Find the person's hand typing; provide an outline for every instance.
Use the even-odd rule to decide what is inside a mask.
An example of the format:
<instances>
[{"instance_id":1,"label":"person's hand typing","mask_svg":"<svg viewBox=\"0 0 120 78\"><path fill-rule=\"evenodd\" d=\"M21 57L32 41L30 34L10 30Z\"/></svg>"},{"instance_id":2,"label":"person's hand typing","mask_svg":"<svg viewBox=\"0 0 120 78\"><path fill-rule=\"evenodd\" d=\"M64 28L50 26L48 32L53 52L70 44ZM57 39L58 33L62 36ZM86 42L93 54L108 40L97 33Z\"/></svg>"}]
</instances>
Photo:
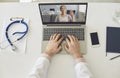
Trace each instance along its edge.
<instances>
[{"instance_id":1,"label":"person's hand typing","mask_svg":"<svg viewBox=\"0 0 120 78\"><path fill-rule=\"evenodd\" d=\"M76 59L78 58L82 58L82 55L80 51L80 45L78 39L72 35L68 35L68 38L66 38L66 42L67 42L64 47L66 51L70 54Z\"/></svg>"},{"instance_id":2,"label":"person's hand typing","mask_svg":"<svg viewBox=\"0 0 120 78\"><path fill-rule=\"evenodd\" d=\"M62 49L61 44L64 38L60 36L62 35L59 34L53 34L50 38L50 39L45 50L45 53L49 55L49 56L53 56L54 54L59 53L61 49Z\"/></svg>"}]
</instances>

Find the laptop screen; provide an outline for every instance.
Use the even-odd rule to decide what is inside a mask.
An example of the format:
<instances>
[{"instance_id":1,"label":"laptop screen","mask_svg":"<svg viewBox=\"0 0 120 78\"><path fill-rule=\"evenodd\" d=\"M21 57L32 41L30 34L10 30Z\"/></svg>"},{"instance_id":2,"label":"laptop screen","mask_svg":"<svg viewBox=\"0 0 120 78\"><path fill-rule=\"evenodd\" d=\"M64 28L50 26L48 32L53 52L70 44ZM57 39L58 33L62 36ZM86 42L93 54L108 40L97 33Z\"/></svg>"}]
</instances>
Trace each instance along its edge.
<instances>
[{"instance_id":1,"label":"laptop screen","mask_svg":"<svg viewBox=\"0 0 120 78\"><path fill-rule=\"evenodd\" d=\"M87 5L89 4L85 3L40 3L39 5L40 13L43 25L52 24L66 24L64 25L70 24L68 25L73 24L86 24L87 10Z\"/></svg>"}]
</instances>

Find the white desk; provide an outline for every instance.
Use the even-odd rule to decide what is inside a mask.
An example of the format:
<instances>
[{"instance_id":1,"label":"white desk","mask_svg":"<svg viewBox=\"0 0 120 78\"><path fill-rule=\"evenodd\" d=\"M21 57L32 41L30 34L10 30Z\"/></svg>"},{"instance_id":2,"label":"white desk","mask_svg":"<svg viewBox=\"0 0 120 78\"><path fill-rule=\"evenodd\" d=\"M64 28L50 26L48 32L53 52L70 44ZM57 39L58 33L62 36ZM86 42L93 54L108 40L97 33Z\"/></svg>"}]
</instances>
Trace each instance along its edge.
<instances>
[{"instance_id":1,"label":"white desk","mask_svg":"<svg viewBox=\"0 0 120 78\"><path fill-rule=\"evenodd\" d=\"M5 17L9 17L18 16L25 17L30 19L30 23L29 28L30 28L27 42L27 49L26 54L15 53L11 53L8 51L1 51L0 54L0 78L25 78L32 67L36 60L40 55L41 49L41 36L42 34L41 29L42 25L41 23L38 5L38 3L0 3L0 25L2 25L4 16ZM115 22L112 20L112 16L113 16L116 9L120 9L120 3L89 3L88 9L87 22L87 31L88 29L87 36L87 55L85 55L86 61L88 62L89 66L95 77L96 78L120 78L120 73L119 75L120 69L120 58L110 61L109 58L113 57L116 54L108 54L108 57L105 57L105 53L106 53L105 49L106 45L106 26L120 26ZM73 59L72 60L71 56L65 55L56 55L53 59L51 65L50 70L49 68L48 78L75 78L74 68L72 67L74 66ZM88 31L93 30L94 29L99 31L99 37L101 45L99 48L92 48L91 45Z\"/></svg>"}]
</instances>

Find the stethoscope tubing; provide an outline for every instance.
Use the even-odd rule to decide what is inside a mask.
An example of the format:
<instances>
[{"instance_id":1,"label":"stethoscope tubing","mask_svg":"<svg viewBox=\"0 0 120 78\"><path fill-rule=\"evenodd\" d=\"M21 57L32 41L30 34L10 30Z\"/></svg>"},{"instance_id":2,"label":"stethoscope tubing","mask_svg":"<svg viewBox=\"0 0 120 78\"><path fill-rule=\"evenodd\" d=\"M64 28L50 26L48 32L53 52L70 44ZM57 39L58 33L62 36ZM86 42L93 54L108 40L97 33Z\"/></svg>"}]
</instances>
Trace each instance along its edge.
<instances>
[{"instance_id":1,"label":"stethoscope tubing","mask_svg":"<svg viewBox=\"0 0 120 78\"><path fill-rule=\"evenodd\" d=\"M14 24L18 23L19 25L19 23L24 25L25 27L26 25L26 30L23 32L14 32L13 35L18 34L23 34L21 37L16 40L17 41L21 40L27 33L28 31L28 26L26 22L22 20L18 20L11 22L7 27L5 31L6 31L5 34L7 40L10 45L13 46L13 44L10 39L8 35L8 31L10 27Z\"/></svg>"}]
</instances>

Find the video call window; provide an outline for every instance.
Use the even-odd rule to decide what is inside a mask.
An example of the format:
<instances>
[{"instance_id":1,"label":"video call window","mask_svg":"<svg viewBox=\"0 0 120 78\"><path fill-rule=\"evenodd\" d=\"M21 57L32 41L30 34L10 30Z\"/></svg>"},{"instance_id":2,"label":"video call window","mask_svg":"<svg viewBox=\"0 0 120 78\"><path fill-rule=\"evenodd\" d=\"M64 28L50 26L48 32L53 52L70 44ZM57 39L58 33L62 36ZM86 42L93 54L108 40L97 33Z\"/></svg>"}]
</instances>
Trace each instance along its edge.
<instances>
[{"instance_id":1,"label":"video call window","mask_svg":"<svg viewBox=\"0 0 120 78\"><path fill-rule=\"evenodd\" d=\"M86 21L87 8L87 4L40 4L39 6L40 10L43 23L85 23Z\"/></svg>"}]
</instances>

